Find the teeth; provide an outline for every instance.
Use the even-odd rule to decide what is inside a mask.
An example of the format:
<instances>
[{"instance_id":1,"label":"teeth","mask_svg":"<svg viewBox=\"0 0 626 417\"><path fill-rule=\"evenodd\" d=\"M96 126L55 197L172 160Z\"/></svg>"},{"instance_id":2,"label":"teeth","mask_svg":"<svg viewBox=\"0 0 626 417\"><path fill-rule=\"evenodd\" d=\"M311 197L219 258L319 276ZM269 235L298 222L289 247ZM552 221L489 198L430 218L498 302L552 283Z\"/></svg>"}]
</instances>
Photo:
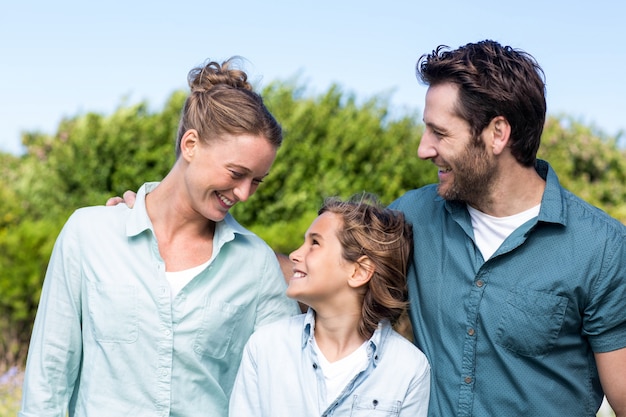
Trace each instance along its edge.
<instances>
[{"instance_id":1,"label":"teeth","mask_svg":"<svg viewBox=\"0 0 626 417\"><path fill-rule=\"evenodd\" d=\"M304 273L300 272L294 272L294 278L302 278L306 275Z\"/></svg>"},{"instance_id":2,"label":"teeth","mask_svg":"<svg viewBox=\"0 0 626 417\"><path fill-rule=\"evenodd\" d=\"M232 206L236 203L235 202L230 200L224 196L220 194L218 194L219 199L223 202L228 206Z\"/></svg>"}]
</instances>

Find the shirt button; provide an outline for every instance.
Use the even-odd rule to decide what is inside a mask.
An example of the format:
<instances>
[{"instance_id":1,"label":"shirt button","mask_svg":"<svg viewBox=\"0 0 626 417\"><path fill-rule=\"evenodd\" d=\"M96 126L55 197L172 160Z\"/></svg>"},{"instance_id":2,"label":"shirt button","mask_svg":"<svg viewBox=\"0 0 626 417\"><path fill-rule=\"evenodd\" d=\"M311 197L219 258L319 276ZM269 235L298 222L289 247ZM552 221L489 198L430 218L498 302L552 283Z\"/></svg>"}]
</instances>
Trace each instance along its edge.
<instances>
[{"instance_id":1,"label":"shirt button","mask_svg":"<svg viewBox=\"0 0 626 417\"><path fill-rule=\"evenodd\" d=\"M468 377L465 377L464 381L466 384L470 384L472 382L472 378L470 376L466 376Z\"/></svg>"},{"instance_id":2,"label":"shirt button","mask_svg":"<svg viewBox=\"0 0 626 417\"><path fill-rule=\"evenodd\" d=\"M165 329L164 332L165 335L168 336L172 333L171 332L170 329Z\"/></svg>"},{"instance_id":3,"label":"shirt button","mask_svg":"<svg viewBox=\"0 0 626 417\"><path fill-rule=\"evenodd\" d=\"M476 284L478 287L482 287L484 284L485 283L481 280L477 280L476 283Z\"/></svg>"},{"instance_id":4,"label":"shirt button","mask_svg":"<svg viewBox=\"0 0 626 417\"><path fill-rule=\"evenodd\" d=\"M472 336L475 334L475 330L472 328L471 327L468 331L468 333L471 337Z\"/></svg>"}]
</instances>

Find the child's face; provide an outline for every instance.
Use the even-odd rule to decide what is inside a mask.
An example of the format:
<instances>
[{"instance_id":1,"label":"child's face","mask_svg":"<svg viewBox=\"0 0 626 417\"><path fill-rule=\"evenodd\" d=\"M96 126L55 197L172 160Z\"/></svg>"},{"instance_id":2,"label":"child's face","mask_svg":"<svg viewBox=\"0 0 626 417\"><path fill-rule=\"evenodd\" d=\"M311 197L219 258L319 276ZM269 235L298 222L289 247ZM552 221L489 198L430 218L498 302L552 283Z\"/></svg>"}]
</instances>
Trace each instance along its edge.
<instances>
[{"instance_id":1,"label":"child's face","mask_svg":"<svg viewBox=\"0 0 626 417\"><path fill-rule=\"evenodd\" d=\"M347 261L342 256L342 247L337 237L337 231L343 226L343 222L338 215L330 212L325 212L314 220L306 233L304 242L302 246L290 254L290 258L294 264L294 274L290 279L286 294L290 297L302 302L312 307L317 311L325 306L345 302L347 294L353 293L353 289L348 285L348 280L355 270L355 264Z\"/></svg>"}]
</instances>

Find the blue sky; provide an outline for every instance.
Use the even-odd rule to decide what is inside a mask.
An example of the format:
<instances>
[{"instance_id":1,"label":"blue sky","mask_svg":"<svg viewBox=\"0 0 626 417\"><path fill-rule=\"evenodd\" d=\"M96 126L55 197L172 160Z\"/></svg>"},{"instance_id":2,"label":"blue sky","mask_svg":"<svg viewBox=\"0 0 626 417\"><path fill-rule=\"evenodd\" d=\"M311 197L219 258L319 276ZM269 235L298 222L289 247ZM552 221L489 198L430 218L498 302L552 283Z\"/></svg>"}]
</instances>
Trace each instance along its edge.
<instances>
[{"instance_id":1,"label":"blue sky","mask_svg":"<svg viewBox=\"0 0 626 417\"><path fill-rule=\"evenodd\" d=\"M548 112L553 115L567 114L612 136L626 129L626 33L626 3L611 0L583 1L579 0L561 1L529 0L522 2L490 1L382 1L358 0L273 1L269 0L211 1L110 0L106 2L27 0L4 2L0 9L0 152L21 153L20 132L29 130L53 134L62 118L92 112L111 114L118 106L146 100L157 111L173 91L186 87L186 72L207 59L222 60L236 54L245 57L251 78L261 86L271 81L298 78L312 94L324 92L334 82L363 100L375 95L388 95L394 108L422 112L425 89L416 82L414 68L418 57L442 43L453 47L488 38L533 54L546 73Z\"/></svg>"}]
</instances>

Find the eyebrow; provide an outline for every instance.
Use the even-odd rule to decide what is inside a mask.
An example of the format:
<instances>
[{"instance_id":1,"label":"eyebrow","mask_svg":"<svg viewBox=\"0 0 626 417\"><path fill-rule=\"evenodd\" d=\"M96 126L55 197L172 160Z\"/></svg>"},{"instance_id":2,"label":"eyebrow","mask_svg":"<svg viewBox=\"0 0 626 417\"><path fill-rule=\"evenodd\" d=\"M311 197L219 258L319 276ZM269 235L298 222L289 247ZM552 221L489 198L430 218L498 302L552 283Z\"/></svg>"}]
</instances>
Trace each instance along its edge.
<instances>
[{"instance_id":1,"label":"eyebrow","mask_svg":"<svg viewBox=\"0 0 626 417\"><path fill-rule=\"evenodd\" d=\"M423 120L423 122L426 126L443 133L447 133L448 131L449 130L444 127L432 122L427 122Z\"/></svg>"},{"instance_id":2,"label":"eyebrow","mask_svg":"<svg viewBox=\"0 0 626 417\"><path fill-rule=\"evenodd\" d=\"M321 234L313 232L314 233L309 233L307 237L312 239L316 239L323 240L323 236Z\"/></svg>"}]
</instances>

